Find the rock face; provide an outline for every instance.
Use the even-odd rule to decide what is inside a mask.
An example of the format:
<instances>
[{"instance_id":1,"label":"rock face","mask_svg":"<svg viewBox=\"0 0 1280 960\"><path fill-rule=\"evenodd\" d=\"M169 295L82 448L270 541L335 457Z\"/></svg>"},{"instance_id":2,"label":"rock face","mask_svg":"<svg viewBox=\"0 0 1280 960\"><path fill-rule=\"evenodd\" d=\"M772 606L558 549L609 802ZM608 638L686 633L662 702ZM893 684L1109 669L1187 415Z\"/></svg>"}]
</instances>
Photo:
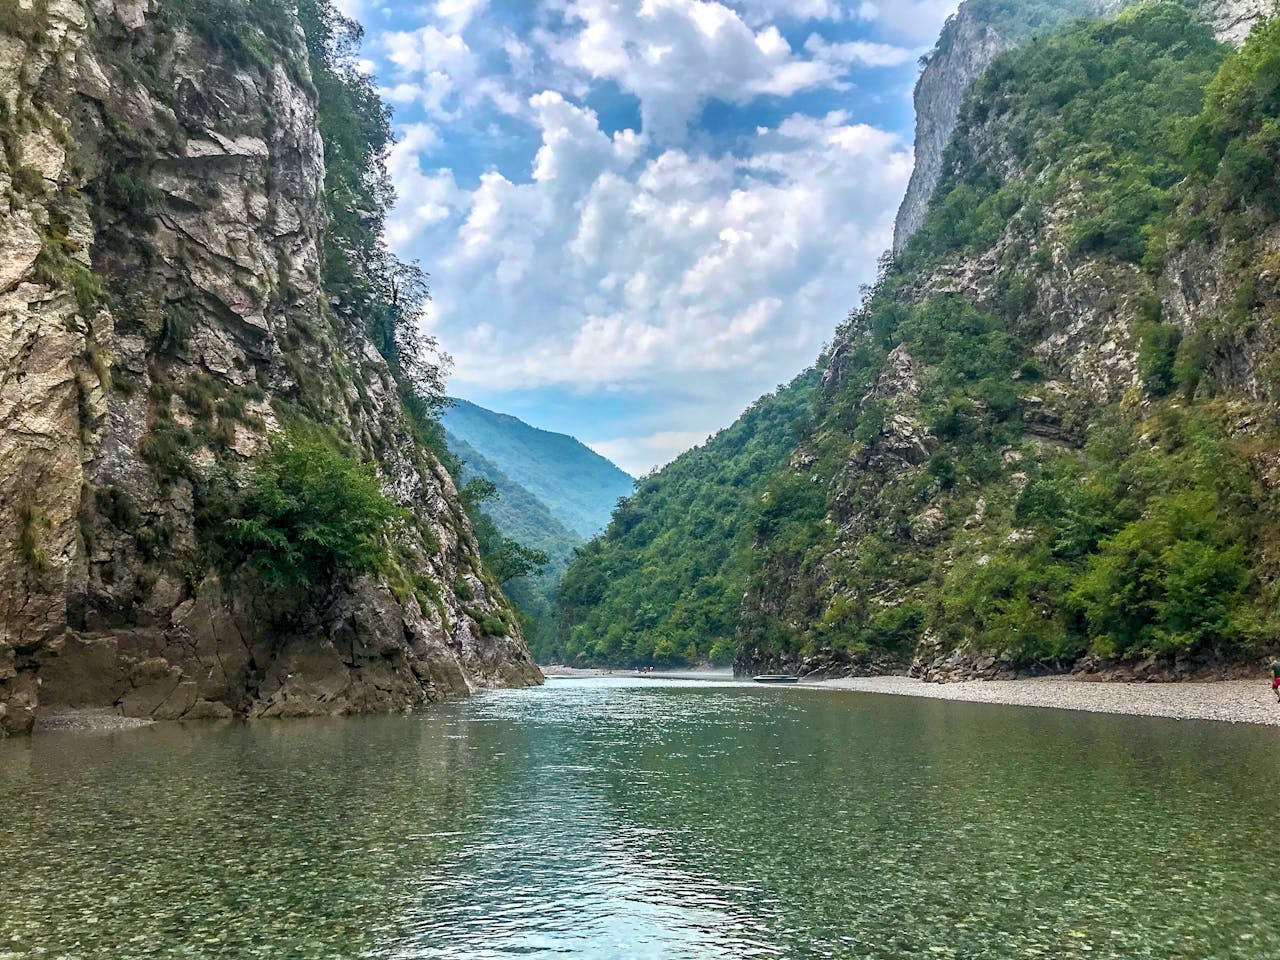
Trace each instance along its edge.
<instances>
[{"instance_id":1,"label":"rock face","mask_svg":"<svg viewBox=\"0 0 1280 960\"><path fill-rule=\"evenodd\" d=\"M1019 130L999 103L980 102L960 111L961 94L1008 40L973 16L978 5L968 2L951 22L917 89L920 124L916 177L899 221L899 246L921 225L932 186L967 164L1001 183L1053 183L1031 216L1004 218L978 241L925 256L914 243L886 279L886 302L860 312L838 335L826 358L816 415L790 462L792 480L824 487L826 512L817 529L774 538L758 534L753 547L760 568L744 600L735 670L741 674L783 671L829 676L900 671L935 682L1069 671L1127 679L1166 680L1231 676L1257 667L1208 648L1130 663L1103 651L1085 656L1044 643L1019 651L1017 630L1048 636L1045 594L1014 581L1017 564L989 569L1014 572L982 596L993 610L1009 590L1026 615L1004 634L1006 647L989 650L965 637L994 635L957 628L944 607L966 577L972 580L1000 556L1029 557L1037 534L1017 509L1031 476L1082 451L1092 428L1129 416L1136 425L1132 449L1154 448L1162 410L1175 417L1208 401L1224 435L1245 451L1245 470L1262 504L1280 492L1275 445L1275 312L1280 300L1280 232L1272 211L1257 214L1246 257L1239 237L1212 229L1161 259L1102 255L1075 239L1095 200L1082 166L1013 149ZM957 304L995 318L1028 358L1000 375L1010 382L1011 429L986 440L964 425L1002 423L995 395L946 410L937 403L946 355L924 356L934 343L947 343L946 314L939 308L912 348L876 333L877 322L941 303ZM1215 341L1203 359L1214 386L1153 390L1143 371L1144 338L1162 328L1188 344L1206 337L1234 310L1240 332ZM1221 40L1241 40L1270 6L1269 2L1205 3L1201 12ZM955 459L980 448L984 478L960 495L948 494ZM1264 542L1249 556L1250 575L1266 592L1280 577L1273 549ZM1037 158L1031 173L1019 166L1027 155Z\"/></svg>"},{"instance_id":2,"label":"rock face","mask_svg":"<svg viewBox=\"0 0 1280 960\"><path fill-rule=\"evenodd\" d=\"M188 21L169 0L20 0L0 35L0 360L0 733L28 730L38 710L106 705L139 717L277 716L402 710L484 686L540 683L508 604L486 574L448 473L413 439L390 372L355 318L335 316L320 285L324 161L301 31L292 21L281 58L240 57ZM282 601L221 583L203 562L196 519L206 481L219 470L235 470L264 448L269 433L295 414L326 423L377 466L384 488L412 516L398 546L396 573Z\"/></svg>"},{"instance_id":3,"label":"rock face","mask_svg":"<svg viewBox=\"0 0 1280 960\"><path fill-rule=\"evenodd\" d=\"M1058 4L1047 19L1032 25L1020 20L1018 8L987 10L987 4L966 0L946 25L934 52L929 56L915 91L916 126L914 171L895 223L894 251L899 253L922 224L932 195L941 174L944 155L956 127L962 103L971 86L999 54L1027 39L1035 31L1073 17L1108 16L1130 5L1134 0L1071 0ZM1201 5L1205 17L1213 23L1221 40L1241 43L1255 23L1275 10L1274 0L1209 0Z\"/></svg>"},{"instance_id":4,"label":"rock face","mask_svg":"<svg viewBox=\"0 0 1280 960\"><path fill-rule=\"evenodd\" d=\"M944 153L954 131L964 98L972 84L1008 44L996 27L974 14L971 4L965 2L948 22L939 43L928 60L915 89L914 98L916 118L914 169L895 224L894 251L899 251L923 223L929 200L940 176Z\"/></svg>"},{"instance_id":5,"label":"rock face","mask_svg":"<svg viewBox=\"0 0 1280 960\"><path fill-rule=\"evenodd\" d=\"M1259 20L1277 13L1277 0L1201 0L1201 9L1206 18L1213 24L1220 39L1235 44L1241 44Z\"/></svg>"}]
</instances>

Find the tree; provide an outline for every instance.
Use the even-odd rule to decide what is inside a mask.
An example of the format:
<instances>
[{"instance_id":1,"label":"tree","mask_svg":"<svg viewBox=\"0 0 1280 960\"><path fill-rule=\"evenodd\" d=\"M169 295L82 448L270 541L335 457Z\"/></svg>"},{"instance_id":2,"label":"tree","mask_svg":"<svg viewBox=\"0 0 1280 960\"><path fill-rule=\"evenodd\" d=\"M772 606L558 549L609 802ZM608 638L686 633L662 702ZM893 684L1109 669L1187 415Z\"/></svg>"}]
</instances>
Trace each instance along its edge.
<instances>
[{"instance_id":1,"label":"tree","mask_svg":"<svg viewBox=\"0 0 1280 960\"><path fill-rule=\"evenodd\" d=\"M528 548L510 538L502 538L496 550L491 550L485 557L486 563L500 585L504 585L518 578L538 575L549 562L548 556L544 551Z\"/></svg>"},{"instance_id":2,"label":"tree","mask_svg":"<svg viewBox=\"0 0 1280 960\"><path fill-rule=\"evenodd\" d=\"M396 195L385 161L393 140L390 108L382 101L373 79L356 66L363 32L359 24L341 14L331 0L299 0L299 14L306 36L312 78L317 88L317 120L325 146L325 190L329 217L324 236L324 280L327 293L340 314L359 318L378 351L383 356L415 413L431 417L448 403L444 385L452 362L435 338L423 332L423 320L429 299L428 274L416 263L405 263L391 252L385 240L385 221Z\"/></svg>"}]
</instances>

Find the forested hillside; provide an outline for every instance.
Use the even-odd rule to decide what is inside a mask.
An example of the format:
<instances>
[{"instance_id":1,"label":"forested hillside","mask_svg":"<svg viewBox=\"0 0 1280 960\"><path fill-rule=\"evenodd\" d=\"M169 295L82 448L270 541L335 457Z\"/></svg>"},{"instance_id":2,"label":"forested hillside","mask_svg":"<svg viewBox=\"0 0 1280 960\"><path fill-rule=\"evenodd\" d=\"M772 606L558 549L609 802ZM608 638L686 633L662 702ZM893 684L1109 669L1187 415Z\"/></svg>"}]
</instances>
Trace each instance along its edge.
<instances>
[{"instance_id":1,"label":"forested hillside","mask_svg":"<svg viewBox=\"0 0 1280 960\"><path fill-rule=\"evenodd\" d=\"M794 445L818 381L817 371L810 371L753 405L736 423L655 474L640 481L636 493L619 506L605 534L585 546L561 582L553 656L565 662L638 664L729 663L733 658L735 632L752 549L741 518L757 510L762 478L777 468Z\"/></svg>"},{"instance_id":2,"label":"forested hillside","mask_svg":"<svg viewBox=\"0 0 1280 960\"><path fill-rule=\"evenodd\" d=\"M554 620L554 599L560 580L584 538L566 527L550 508L462 439L448 432L445 439L458 464L457 471L465 500L472 504L472 514L482 552L506 579L502 587L522 614L526 637L535 658L544 663L553 662L548 643Z\"/></svg>"},{"instance_id":3,"label":"forested hillside","mask_svg":"<svg viewBox=\"0 0 1280 960\"><path fill-rule=\"evenodd\" d=\"M548 558L547 569L562 573L575 549L584 542L584 538L568 528L553 514L548 506L511 478L469 444L451 433L446 433L446 441L451 452L460 462L460 478L464 486L472 480L480 479L493 485L492 496L485 500L483 508L502 534L533 550L544 552Z\"/></svg>"},{"instance_id":4,"label":"forested hillside","mask_svg":"<svg viewBox=\"0 0 1280 960\"><path fill-rule=\"evenodd\" d=\"M522 613L526 635L534 656L545 664L559 659L554 638L555 598L561 579L576 550L586 539L602 531L619 499L632 491L634 480L573 437L537 429L517 419L461 400L451 402L444 412L447 445L458 462L456 471L464 489L464 500L472 504L481 550L504 579L504 587Z\"/></svg>"},{"instance_id":5,"label":"forested hillside","mask_svg":"<svg viewBox=\"0 0 1280 960\"><path fill-rule=\"evenodd\" d=\"M505 476L521 486L546 506L559 522L583 538L594 536L603 529L619 498L628 495L634 487L634 480L610 462L573 437L535 428L512 416L493 412L463 400L456 400L443 412L442 419L448 433L469 446Z\"/></svg>"},{"instance_id":6,"label":"forested hillside","mask_svg":"<svg viewBox=\"0 0 1280 960\"><path fill-rule=\"evenodd\" d=\"M1193 3L1156 2L1033 41L993 62L966 101L923 226L886 269L866 303L837 334L812 411L750 505L717 520L740 531L749 596L722 616L736 628L739 668L839 672L913 669L936 678L1075 666L1174 675L1211 671L1260 655L1271 643L1277 567L1276 309L1280 304L1280 26L1265 25L1237 53L1218 40ZM579 650L608 650L604 591L566 595L566 622ZM669 517L665 550L679 559L699 556L702 541ZM627 547L614 530L586 553L624 552L616 567L634 568L653 552ZM639 620L638 654L665 638L666 625ZM641 515L656 509L662 473L628 507ZM565 583L590 582L593 560L571 569ZM692 483L711 488L721 462L712 460ZM697 568L684 599L705 589Z\"/></svg>"}]
</instances>

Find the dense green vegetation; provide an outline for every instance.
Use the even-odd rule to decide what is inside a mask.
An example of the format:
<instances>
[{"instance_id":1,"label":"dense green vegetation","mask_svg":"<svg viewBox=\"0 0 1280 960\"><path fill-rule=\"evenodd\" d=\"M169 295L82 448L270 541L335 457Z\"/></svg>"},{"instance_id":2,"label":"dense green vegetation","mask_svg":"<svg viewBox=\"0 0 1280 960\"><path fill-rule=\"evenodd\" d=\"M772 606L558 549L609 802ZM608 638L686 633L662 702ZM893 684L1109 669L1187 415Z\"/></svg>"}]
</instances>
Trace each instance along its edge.
<instances>
[{"instance_id":1,"label":"dense green vegetation","mask_svg":"<svg viewBox=\"0 0 1280 960\"><path fill-rule=\"evenodd\" d=\"M728 663L732 658L738 613L751 561L751 539L742 518L761 494L761 480L784 460L793 447L796 427L809 407L818 378L813 370L753 405L735 424L640 482L634 495L620 504L605 534L584 547L561 583L555 645L541 654L564 662L632 664Z\"/></svg>"},{"instance_id":2,"label":"dense green vegetation","mask_svg":"<svg viewBox=\"0 0 1280 960\"><path fill-rule=\"evenodd\" d=\"M1087 653L1107 657L1253 650L1264 635L1267 605L1255 568L1263 541L1257 519L1269 509L1242 444L1228 435L1230 412L1207 401L1204 354L1163 319L1154 279L1176 238L1185 242L1187 209L1200 209L1213 160L1237 154L1215 131L1246 133L1259 153L1268 148L1264 121L1228 121L1239 100L1202 92L1222 90L1246 63L1259 65L1253 79L1233 81L1274 110L1260 46L1276 46L1264 33L1223 65L1223 49L1183 4L1153 3L1128 11L1109 23L1078 26L999 60L975 87L924 227L883 278L845 336L863 345L844 375L853 388L827 406L812 446L824 477L836 477L838 462L866 455L880 433L880 413L857 399L880 370L884 353L900 343L929 368L914 414L940 442L922 471L907 482L851 491L837 482L756 529L766 546L752 592L787 598L783 617L759 607L746 615L744 640L764 652L864 654L878 650L904 659L927 631L949 645L995 650L1014 662L1069 662ZM1028 349L1043 321L1034 311L1034 275L1049 266L1026 245L1007 247L994 301L981 308L952 293L921 298L909 292L920 276L944 261L985 251L1003 237L1033 237L1070 197L1068 256L1146 267L1146 290L1134 321L1146 405L1123 404L1093 424L1083 450L1042 461L1023 438L1025 411L1046 373ZM821 516L875 516L881 521L844 552ZM914 516L929 503L940 509L942 552L930 536L908 532ZM971 533L959 522L980 510L983 522ZM1015 161L1020 175L1008 177L994 157ZM785 489L798 481L784 472L772 484ZM886 610L872 597L901 598ZM1184 411L1186 396L1203 401Z\"/></svg>"},{"instance_id":3,"label":"dense green vegetation","mask_svg":"<svg viewBox=\"0 0 1280 960\"><path fill-rule=\"evenodd\" d=\"M924 229L899 259L896 274L908 276L949 253L988 249L1015 218L1036 225L1072 186L1081 192L1083 207L1073 212L1073 247L1079 254L1103 254L1131 262L1142 262L1151 223L1173 209L1175 189L1187 172L1178 141L1188 119L1200 112L1204 89L1223 57L1210 29L1179 3L1161 3L1129 9L1112 22L1076 27L998 59L974 86L961 117L961 132L949 150L946 175L936 191ZM983 129L1000 136L1008 153L1019 161L1020 176L1006 177L993 154L973 155Z\"/></svg>"},{"instance_id":4,"label":"dense green vegetation","mask_svg":"<svg viewBox=\"0 0 1280 960\"><path fill-rule=\"evenodd\" d=\"M1067 663L1089 653L1102 658L1197 654L1249 655L1274 631L1275 576L1267 545L1276 540L1276 505L1258 474L1258 453L1278 443L1268 418L1245 417L1258 387L1239 381L1242 357L1270 355L1277 295L1261 238L1280 216L1280 25L1268 24L1237 54L1220 45L1186 3L1153 1L1126 11L1113 21L1077 24L998 59L968 98L925 223L838 336L831 379L808 416L791 409L750 498L714 502L733 452L708 447L705 461L674 465L648 480L566 575L562 607L566 656L617 662L692 658L709 639L723 658L732 638L758 662L780 657L909 662L921 639L998 653L1015 664ZM1032 351L1050 320L1038 307L1042 292L1087 262L1094 295L1130 326L1141 385L1115 404L1091 408L1079 397L1059 401L1049 382L1061 375ZM1221 315L1186 331L1167 318L1161 278L1175 258L1206 274L1214 251L1224 250L1229 295ZM700 564L712 529L735 531L731 581L748 585L746 604L724 587L723 566ZM995 267L979 298L956 291L948 264L975 263L985 255ZM898 347L917 363L918 390L880 389ZM673 621L671 613L712 595L722 601L704 622ZM904 421L929 440L906 455L886 445ZM1269 395L1280 381L1280 362L1261 362ZM714 504L718 512L690 524L689 504Z\"/></svg>"},{"instance_id":5,"label":"dense green vegetation","mask_svg":"<svg viewBox=\"0 0 1280 960\"><path fill-rule=\"evenodd\" d=\"M1119 412L1096 426L1084 451L1047 462L1017 496L992 507L990 527L1004 536L973 539L941 583L933 625L949 641L1002 650L1016 661L1068 661L1088 652L1103 657L1185 653L1205 647L1248 650L1264 639L1266 615L1250 559L1269 512L1242 449L1225 437L1225 409L1209 404L1189 410L1162 406L1150 421Z\"/></svg>"},{"instance_id":6,"label":"dense green vegetation","mask_svg":"<svg viewBox=\"0 0 1280 960\"><path fill-rule=\"evenodd\" d=\"M208 497L200 521L209 533L217 563L229 572L251 571L269 588L323 587L337 579L381 572L390 562L386 540L391 524L403 514L383 493L373 465L362 464L334 437L318 430L300 430L275 436L269 451L255 459L243 476L219 478L215 494Z\"/></svg>"},{"instance_id":7,"label":"dense green vegetation","mask_svg":"<svg viewBox=\"0 0 1280 960\"><path fill-rule=\"evenodd\" d=\"M561 524L584 539L603 530L619 498L630 494L635 484L631 477L573 437L535 428L511 416L493 412L466 401L456 400L442 414L441 420L449 433L476 452L497 471L541 502ZM522 538L519 529L506 529L507 534Z\"/></svg>"}]
</instances>

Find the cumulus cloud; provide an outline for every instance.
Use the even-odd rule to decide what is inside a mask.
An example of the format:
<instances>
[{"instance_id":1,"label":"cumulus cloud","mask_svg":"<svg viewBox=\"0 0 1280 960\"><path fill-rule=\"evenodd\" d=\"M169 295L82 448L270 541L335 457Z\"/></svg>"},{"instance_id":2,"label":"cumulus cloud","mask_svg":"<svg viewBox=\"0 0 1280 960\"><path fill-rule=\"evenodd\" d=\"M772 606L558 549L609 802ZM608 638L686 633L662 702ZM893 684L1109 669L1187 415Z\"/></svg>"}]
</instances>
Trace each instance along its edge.
<instances>
[{"instance_id":1,"label":"cumulus cloud","mask_svg":"<svg viewBox=\"0 0 1280 960\"><path fill-rule=\"evenodd\" d=\"M677 138L702 105L713 99L740 105L764 95L787 97L804 90L841 85L848 62L793 50L775 24L753 28L738 11L713 0L648 0L619 3L614 0L570 0L564 15L573 28L567 36L550 41L554 57L593 78L611 80L640 99L644 133L666 140Z\"/></svg>"},{"instance_id":2,"label":"cumulus cloud","mask_svg":"<svg viewBox=\"0 0 1280 960\"><path fill-rule=\"evenodd\" d=\"M473 49L463 32L470 21L486 4L488 0L441 0L433 7L440 21L411 30L389 31L380 38L380 44L394 74L394 81L381 88L382 95L394 105L416 104L435 119L450 121L460 119L465 111L487 101L501 113L515 116L522 112L523 103L502 78L488 71L483 57Z\"/></svg>"},{"instance_id":3,"label":"cumulus cloud","mask_svg":"<svg viewBox=\"0 0 1280 960\"><path fill-rule=\"evenodd\" d=\"M864 0L858 4L856 13L859 19L872 22L892 33L919 43L930 44L936 39L941 24L958 8L960 0Z\"/></svg>"},{"instance_id":4,"label":"cumulus cloud","mask_svg":"<svg viewBox=\"0 0 1280 960\"><path fill-rule=\"evenodd\" d=\"M488 6L488 0L437 0L433 5L433 13L437 19L447 23L452 32L457 33L464 31L471 21Z\"/></svg>"},{"instance_id":5,"label":"cumulus cloud","mask_svg":"<svg viewBox=\"0 0 1280 960\"><path fill-rule=\"evenodd\" d=\"M805 42L805 47L817 60L847 67L857 65L868 67L895 67L909 62L916 56L912 50L890 44L865 41L851 41L831 44L818 34L811 34Z\"/></svg>"},{"instance_id":6,"label":"cumulus cloud","mask_svg":"<svg viewBox=\"0 0 1280 960\"><path fill-rule=\"evenodd\" d=\"M400 139L387 158L400 200L388 223L391 242L403 256L420 259L432 274L434 303L429 322L456 360L455 385L459 393L519 390L571 400L627 393L627 416L612 413L576 431L634 473L665 461L728 422L757 396L805 367L858 296L891 238L893 216L909 175L912 153L901 137L831 108L833 91L847 91L849 108L905 92L910 66L956 0L546 0L516 17L489 0L427 0L412 7L381 8L390 26L370 36L381 89L397 110ZM738 110L702 113L709 103L731 104Z\"/></svg>"},{"instance_id":7,"label":"cumulus cloud","mask_svg":"<svg viewBox=\"0 0 1280 960\"><path fill-rule=\"evenodd\" d=\"M440 253L434 258L436 323L455 357L459 382L516 387L631 385L643 389L675 374L773 369L782 361L799 370L856 297L890 238L893 206L909 175L910 153L896 137L835 113L819 118L796 115L772 128L761 128L740 152L709 156L674 147L650 156L632 131L606 135L593 111L546 91L530 100L542 140L525 183L491 170L472 191L460 191L450 175L423 172L406 137L390 164L403 200L392 225L393 237L403 239L439 231Z\"/></svg>"}]
</instances>

